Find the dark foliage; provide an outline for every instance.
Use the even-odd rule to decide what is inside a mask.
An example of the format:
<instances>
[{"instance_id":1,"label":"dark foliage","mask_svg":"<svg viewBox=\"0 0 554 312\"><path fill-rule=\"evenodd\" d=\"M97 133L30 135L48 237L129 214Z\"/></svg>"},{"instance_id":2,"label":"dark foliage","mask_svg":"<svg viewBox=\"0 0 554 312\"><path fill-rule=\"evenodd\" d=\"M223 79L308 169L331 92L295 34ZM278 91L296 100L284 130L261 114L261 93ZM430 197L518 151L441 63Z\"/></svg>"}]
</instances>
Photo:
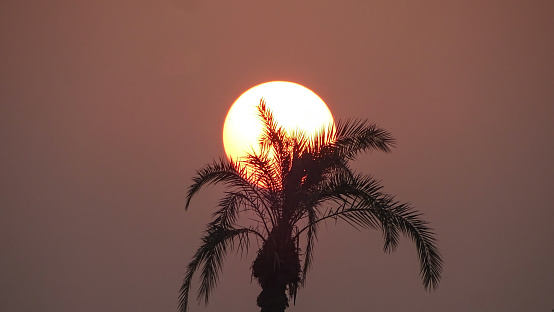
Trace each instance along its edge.
<instances>
[{"instance_id":1,"label":"dark foliage","mask_svg":"<svg viewBox=\"0 0 554 312\"><path fill-rule=\"evenodd\" d=\"M372 151L390 152L395 140L388 132L365 120L346 120L322 129L315 138L309 139L302 133L289 134L279 126L262 100L258 107L259 115L265 126L260 142L261 151L238 161L219 160L200 169L189 188L186 205L187 210L192 197L205 185L223 183L227 189L202 239L202 243L188 266L180 292L179 305L180 311L187 312L190 289L194 273L200 269L200 284L198 300L207 303L211 293L216 287L226 253L232 249L242 252L247 251L252 237L262 245L252 266L252 274L263 289L256 301L263 311L284 311L288 305L289 298L295 300L299 286L304 284L313 260L314 245L319 224L327 220L341 220L357 228L381 230L384 240L384 252L395 251L401 233L415 242L420 265L420 273L425 289L435 289L438 285L442 269L442 262L434 232L422 218L420 213L407 204L396 201L393 196L383 192L380 183L370 176L357 173L350 168L349 162L361 153ZM246 217L249 221L250 226L242 225L240 221ZM305 242L301 249L300 241Z\"/></svg>"}]
</instances>

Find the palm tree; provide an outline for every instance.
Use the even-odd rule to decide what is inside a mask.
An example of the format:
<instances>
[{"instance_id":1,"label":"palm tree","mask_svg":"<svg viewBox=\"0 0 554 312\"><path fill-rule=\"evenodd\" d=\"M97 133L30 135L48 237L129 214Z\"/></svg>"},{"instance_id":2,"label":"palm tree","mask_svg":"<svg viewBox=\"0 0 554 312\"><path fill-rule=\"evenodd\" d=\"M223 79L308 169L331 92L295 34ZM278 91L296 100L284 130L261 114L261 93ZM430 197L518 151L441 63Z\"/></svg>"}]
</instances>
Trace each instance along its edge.
<instances>
[{"instance_id":1,"label":"palm tree","mask_svg":"<svg viewBox=\"0 0 554 312\"><path fill-rule=\"evenodd\" d=\"M200 269L200 285L197 300L207 303L216 285L226 253L234 248L247 252L252 238L256 239L260 248L252 265L252 274L262 289L256 301L262 312L283 312L289 305L289 299L295 300L299 286L303 286L312 263L318 225L327 220L341 220L357 228L379 229L383 233L385 253L394 251L399 242L399 232L415 241L420 265L420 275L426 290L436 289L442 270L442 262L434 232L410 205L396 201L394 197L383 192L380 183L370 176L357 173L348 165L360 153L375 150L389 152L394 145L394 140L388 132L365 120L338 121L336 127L323 128L315 138L309 139L302 133L289 134L283 128L279 127L262 99L258 107L259 116L265 125L260 144L260 152L250 154L242 162L221 159L205 166L199 170L188 190L186 208L188 209L191 199L203 186L221 183L228 187L218 205L218 209L213 215L213 221L208 224L200 246L189 264L180 290L179 307L182 312L187 311L193 274Z\"/></svg>"}]
</instances>

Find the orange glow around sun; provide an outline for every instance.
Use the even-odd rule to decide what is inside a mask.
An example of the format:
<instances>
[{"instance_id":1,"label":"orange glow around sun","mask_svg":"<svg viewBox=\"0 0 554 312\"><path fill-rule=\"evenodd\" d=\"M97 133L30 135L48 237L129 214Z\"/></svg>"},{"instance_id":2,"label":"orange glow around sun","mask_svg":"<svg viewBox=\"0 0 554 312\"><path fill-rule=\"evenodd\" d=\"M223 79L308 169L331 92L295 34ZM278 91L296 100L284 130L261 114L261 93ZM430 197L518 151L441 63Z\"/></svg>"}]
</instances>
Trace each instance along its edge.
<instances>
[{"instance_id":1,"label":"orange glow around sun","mask_svg":"<svg viewBox=\"0 0 554 312\"><path fill-rule=\"evenodd\" d=\"M258 115L257 106L263 98L278 124L284 128L288 133L298 130L303 131L308 137L312 137L318 131L334 123L333 116L325 103L319 96L309 89L299 84L283 81L272 81L255 86L243 93L234 103L230 109L225 120L223 131L223 141L226 154L229 159L240 160L249 153L259 153L259 140L261 136L263 125Z\"/></svg>"}]
</instances>

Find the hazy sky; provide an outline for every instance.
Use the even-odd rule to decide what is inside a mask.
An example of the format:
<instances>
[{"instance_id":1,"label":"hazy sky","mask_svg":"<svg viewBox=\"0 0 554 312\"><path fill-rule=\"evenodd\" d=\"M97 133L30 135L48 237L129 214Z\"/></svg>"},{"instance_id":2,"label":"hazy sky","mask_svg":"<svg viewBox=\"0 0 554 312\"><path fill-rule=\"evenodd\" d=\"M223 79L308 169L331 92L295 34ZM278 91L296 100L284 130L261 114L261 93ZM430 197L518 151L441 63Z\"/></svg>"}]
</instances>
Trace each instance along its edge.
<instances>
[{"instance_id":1,"label":"hazy sky","mask_svg":"<svg viewBox=\"0 0 554 312\"><path fill-rule=\"evenodd\" d=\"M554 307L554 55L554 1L287 1L283 0L233 1L136 0L130 1L8 1L0 3L0 311L103 311L176 311L178 291L186 268L221 193L221 188L208 189L195 198L189 211L184 212L185 192L197 168L224 154L221 137L224 118L232 102L246 89L269 80L286 80L301 83L321 95L337 118L366 117L393 133L399 143L393 153L364 155L355 164L356 169L381 179L387 191L417 207L437 231L446 269L438 291L427 294L420 281L415 246L404 239L396 253L384 255L380 232L359 232L341 224L321 227L313 270L292 311L551 311ZM254 253L244 257L229 255L220 283L208 308L192 304L191 311L258 311L254 301L260 289L249 277Z\"/></svg>"}]
</instances>

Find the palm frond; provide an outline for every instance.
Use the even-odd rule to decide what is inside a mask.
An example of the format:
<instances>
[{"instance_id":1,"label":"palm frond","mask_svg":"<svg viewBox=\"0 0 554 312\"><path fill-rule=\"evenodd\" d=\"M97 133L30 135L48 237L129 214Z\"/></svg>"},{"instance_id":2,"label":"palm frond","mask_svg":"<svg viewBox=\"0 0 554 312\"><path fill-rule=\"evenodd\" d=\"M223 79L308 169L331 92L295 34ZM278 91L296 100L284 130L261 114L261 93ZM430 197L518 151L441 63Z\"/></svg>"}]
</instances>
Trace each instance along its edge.
<instances>
[{"instance_id":1,"label":"palm frond","mask_svg":"<svg viewBox=\"0 0 554 312\"><path fill-rule=\"evenodd\" d=\"M315 206L325 202L334 202L338 204L338 207L329 209L317 219L307 223L309 224L322 222L328 219L342 219L355 228L380 228L375 216L370 216L362 215L357 211L352 211L352 207L362 202L367 203L372 200L376 200L383 195L379 192L382 187L378 181L369 176L359 175L355 175L350 171L336 171L334 175L328 179L320 188L318 192L314 192L311 205ZM308 229L308 225L299 231L299 234Z\"/></svg>"},{"instance_id":2,"label":"palm frond","mask_svg":"<svg viewBox=\"0 0 554 312\"><path fill-rule=\"evenodd\" d=\"M423 281L424 287L429 290L437 288L442 271L442 258L438 249L437 242L434 231L429 227L428 222L421 219L421 213L416 210L406 203L402 203L395 201L394 197L388 194L380 192L381 186L378 182L369 177L358 176L358 180L362 182L358 186L363 192L363 196L356 196L362 200L339 214L344 218L357 221L362 224L372 227L376 225L375 220L379 220L379 227L382 231L384 240L384 251L389 252L394 251L399 242L399 231L415 242L420 265L420 275Z\"/></svg>"},{"instance_id":3,"label":"palm frond","mask_svg":"<svg viewBox=\"0 0 554 312\"><path fill-rule=\"evenodd\" d=\"M348 159L353 159L359 152L367 152L375 149L389 153L396 142L389 132L366 120L356 119L349 119L344 121L340 120L337 122L336 139L334 145L341 150L341 155Z\"/></svg>"},{"instance_id":4,"label":"palm frond","mask_svg":"<svg viewBox=\"0 0 554 312\"><path fill-rule=\"evenodd\" d=\"M261 221L267 221L264 216L272 218L271 222L275 222L271 208L268 204L274 196L266 189L259 188L248 176L248 170L246 170L247 163L238 163L221 159L219 161L206 165L197 171L197 175L193 178L193 184L189 187L185 209L188 209L192 197L204 186L212 184L224 183L228 187L232 189L237 189L244 194L243 198L248 198L251 203L255 203L257 214Z\"/></svg>"},{"instance_id":5,"label":"palm frond","mask_svg":"<svg viewBox=\"0 0 554 312\"><path fill-rule=\"evenodd\" d=\"M244 161L247 165L250 172L252 182L263 187L264 188L270 190L280 190L282 187L281 171L279 169L278 162L273 158L269 156L267 151L262 151L262 155L250 154L247 155L245 161Z\"/></svg>"},{"instance_id":6,"label":"palm frond","mask_svg":"<svg viewBox=\"0 0 554 312\"><path fill-rule=\"evenodd\" d=\"M366 225L370 227L374 227L377 219L385 240L384 249L387 252L393 251L399 243L399 230L405 235L415 242L420 265L420 273L424 286L427 290L436 289L440 280L443 262L440 253L436 244L437 242L434 231L429 227L427 223L420 218L421 214L408 205L395 202L384 203L379 200L369 206L362 205L337 212L336 216L344 220L348 219L362 226Z\"/></svg>"},{"instance_id":7,"label":"palm frond","mask_svg":"<svg viewBox=\"0 0 554 312\"><path fill-rule=\"evenodd\" d=\"M311 267L313 260L313 253L315 241L317 240L317 226L318 226L316 209L308 209L308 223L307 227L308 231L306 237L306 248L304 254L304 261L301 274L302 273L300 282L303 287L306 284L307 274ZM298 240L299 233L296 234Z\"/></svg>"},{"instance_id":8,"label":"palm frond","mask_svg":"<svg viewBox=\"0 0 554 312\"><path fill-rule=\"evenodd\" d=\"M235 223L239 215L240 209L241 207L250 207L250 200L248 196L241 192L228 191L224 197L220 200L218 206L221 208L212 214L212 217L214 217L214 222L217 222L220 226L225 227L232 227ZM247 209L249 208L242 208Z\"/></svg>"},{"instance_id":9,"label":"palm frond","mask_svg":"<svg viewBox=\"0 0 554 312\"><path fill-rule=\"evenodd\" d=\"M260 237L264 237L251 228L226 228L218 225L212 222L208 227L208 229L202 239L202 243L196 252L192 260L187 267L187 271L180 290L179 301L179 311L186 312L188 307L190 288L194 273L199 267L203 265L201 273L201 283L198 294L198 300L207 303L211 293L216 287L219 274L221 272L223 261L229 247L232 249L234 240L239 239L238 246L241 250L247 249L248 244L249 234L254 234Z\"/></svg>"},{"instance_id":10,"label":"palm frond","mask_svg":"<svg viewBox=\"0 0 554 312\"><path fill-rule=\"evenodd\" d=\"M196 176L193 178L193 182L188 189L185 209L188 209L192 198L203 186L211 184L224 183L232 187L236 187L251 188L250 183L245 178L246 171L244 167L239 166L239 164L232 161L228 161L223 159L219 159L211 164L207 164L196 172Z\"/></svg>"},{"instance_id":11,"label":"palm frond","mask_svg":"<svg viewBox=\"0 0 554 312\"><path fill-rule=\"evenodd\" d=\"M438 285L442 269L442 260L436 244L435 234L428 224L420 218L420 213L408 205L395 201L393 197L380 191L382 187L379 182L369 176L361 175L350 176L346 175L336 175L319 194L319 198L324 201L331 200L343 203L338 208L329 210L317 220L309 222L309 226L330 219L340 219L355 227L375 229L381 229L384 240L384 252L392 252L399 243L399 231L406 235L416 243L420 267L420 275L426 289L435 289ZM308 226L298 232L309 230Z\"/></svg>"},{"instance_id":12,"label":"palm frond","mask_svg":"<svg viewBox=\"0 0 554 312\"><path fill-rule=\"evenodd\" d=\"M273 157L281 172L281 177L284 178L285 173L289 170L292 164L294 150L301 146L305 140L304 134L297 132L289 133L282 127L278 125L271 111L267 106L265 100L262 99L258 107L258 115L264 126L260 140L260 146L262 151L266 151Z\"/></svg>"},{"instance_id":13,"label":"palm frond","mask_svg":"<svg viewBox=\"0 0 554 312\"><path fill-rule=\"evenodd\" d=\"M263 126L262 132L259 143L262 150L269 150L273 149L275 152L274 157L278 158L282 155L287 152L287 148L290 143L289 137L286 132L285 129L278 125L271 111L268 107L264 99L261 99L259 105L257 106L258 110L258 116L262 122L264 127Z\"/></svg>"},{"instance_id":14,"label":"palm frond","mask_svg":"<svg viewBox=\"0 0 554 312\"><path fill-rule=\"evenodd\" d=\"M420 275L423 280L424 285L427 290L435 289L437 288L441 277L443 265L443 261L438 248L435 233L428 225L428 223L420 218L421 214L407 205L396 205L390 210L397 216L396 220L396 224L404 234L411 238L416 244L416 248L418 253L420 265Z\"/></svg>"}]
</instances>

